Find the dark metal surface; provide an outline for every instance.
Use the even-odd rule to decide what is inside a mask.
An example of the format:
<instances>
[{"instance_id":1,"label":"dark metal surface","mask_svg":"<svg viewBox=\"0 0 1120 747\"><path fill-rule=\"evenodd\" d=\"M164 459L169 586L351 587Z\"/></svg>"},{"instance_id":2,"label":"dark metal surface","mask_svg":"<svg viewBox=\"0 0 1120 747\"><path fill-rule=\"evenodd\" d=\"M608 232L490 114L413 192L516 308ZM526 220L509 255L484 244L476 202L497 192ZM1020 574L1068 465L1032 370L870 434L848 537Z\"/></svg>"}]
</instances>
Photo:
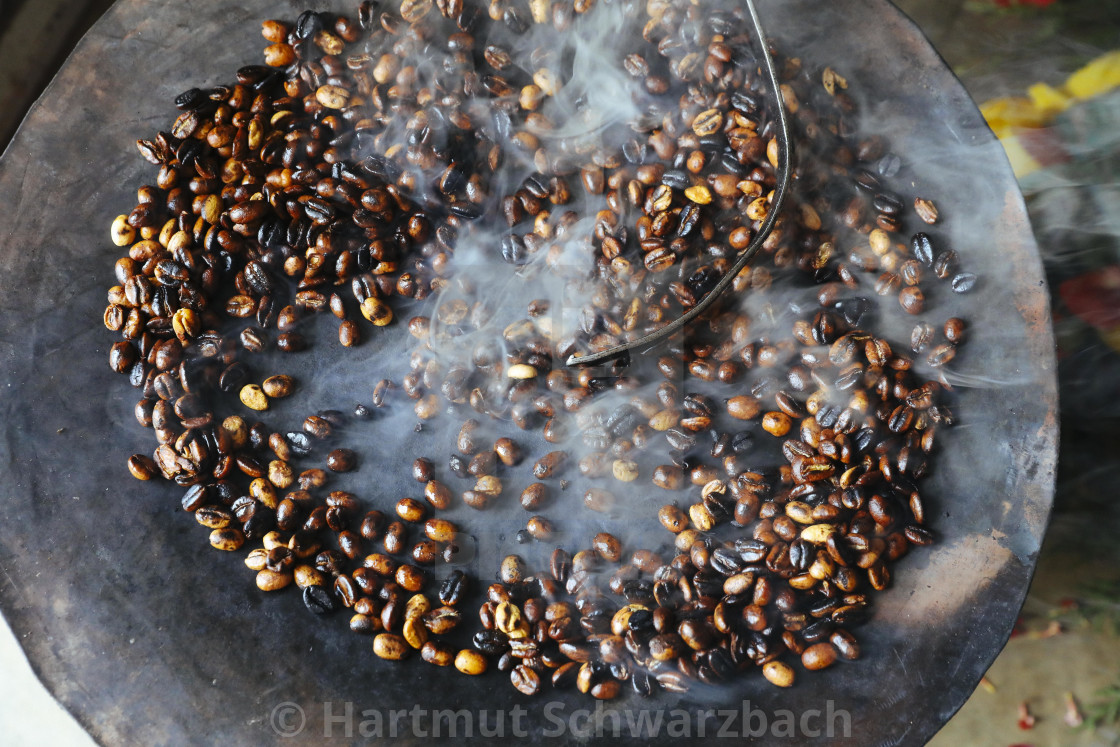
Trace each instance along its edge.
<instances>
[{"instance_id":1,"label":"dark metal surface","mask_svg":"<svg viewBox=\"0 0 1120 747\"><path fill-rule=\"evenodd\" d=\"M543 741L589 702L568 695L525 700L497 672L476 680L418 663L386 667L340 619L317 625L292 592L265 599L238 558L208 549L205 532L178 508L178 488L138 483L124 471L126 454L151 451L151 437L132 420L133 391L105 364L111 338L100 321L117 249L107 240L111 218L132 208L134 185L153 178L132 144L172 121L172 98L187 86L225 82L237 66L257 60L259 20L299 13L293 3L162 3L121 1L90 33L27 120L0 163L0 201L6 217L0 236L0 390L3 394L0 458L6 477L0 500L0 606L44 683L103 744L269 743L282 741L270 718L282 702L300 705L308 721L295 742L322 743L325 729L341 742L360 739L364 710L463 708L478 722L480 709L505 710L505 736L485 741L521 743L517 728ZM834 61L871 117L867 127L887 133L908 162L907 181L936 199L946 220L937 232L983 280L973 294L933 297L931 316L942 320L952 311L972 320L972 341L951 377L960 387L960 425L943 441L936 474L927 482L938 545L912 553L895 568L892 590L877 596L875 619L860 630L864 659L803 678L794 689L778 692L753 674L732 690L612 704L618 709L750 708L770 717L769 737L781 712L848 711L852 736L834 742L864 745L923 743L963 703L1006 640L1030 580L1051 503L1057 430L1053 350L1043 277L1020 196L1001 150L961 87L912 24L883 0L849 0L837 11L806 1L762 4L763 19L776 42L809 58ZM400 334L388 334L354 352L320 344L293 364L308 383L304 401L341 407L361 398L407 346ZM391 434L373 424L362 432L364 466L349 488L384 499L415 490L398 464L420 452L447 454L449 433ZM425 742L404 717L399 741ZM306 413L294 404L273 414L290 422ZM710 738L721 718L706 722Z\"/></svg>"}]
</instances>

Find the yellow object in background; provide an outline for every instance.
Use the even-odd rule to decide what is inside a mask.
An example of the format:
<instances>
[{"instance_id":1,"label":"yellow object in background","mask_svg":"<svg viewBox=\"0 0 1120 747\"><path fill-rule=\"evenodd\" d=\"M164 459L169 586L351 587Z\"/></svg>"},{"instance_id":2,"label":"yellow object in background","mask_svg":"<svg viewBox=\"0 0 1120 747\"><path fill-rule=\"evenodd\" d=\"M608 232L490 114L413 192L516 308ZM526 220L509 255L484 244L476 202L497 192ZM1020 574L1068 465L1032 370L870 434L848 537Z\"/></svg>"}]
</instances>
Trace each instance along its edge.
<instances>
[{"instance_id":1,"label":"yellow object in background","mask_svg":"<svg viewBox=\"0 0 1120 747\"><path fill-rule=\"evenodd\" d=\"M1028 149L1016 134L999 135L1001 144L1013 169L1016 178L1020 179L1042 167L1038 160L1033 157Z\"/></svg>"},{"instance_id":2,"label":"yellow object in background","mask_svg":"<svg viewBox=\"0 0 1120 747\"><path fill-rule=\"evenodd\" d=\"M1028 95L1035 109L1048 118L1063 111L1073 103L1072 97L1063 90L1057 89L1045 83L1037 83L1028 88Z\"/></svg>"},{"instance_id":3,"label":"yellow object in background","mask_svg":"<svg viewBox=\"0 0 1120 747\"><path fill-rule=\"evenodd\" d=\"M1039 82L1029 87L1026 97L1002 97L989 100L981 105L981 112L1003 146L1018 178L1060 160L1064 151L1054 135L1046 133L1046 129L1056 116L1078 101L1087 100L1120 87L1120 49L1102 55L1073 73L1060 88Z\"/></svg>"},{"instance_id":4,"label":"yellow object in background","mask_svg":"<svg viewBox=\"0 0 1120 747\"><path fill-rule=\"evenodd\" d=\"M1097 58L1070 76L1066 83L1065 88L1071 96L1080 99L1087 99L1109 91L1120 85L1120 50L1115 50Z\"/></svg>"},{"instance_id":5,"label":"yellow object in background","mask_svg":"<svg viewBox=\"0 0 1120 747\"><path fill-rule=\"evenodd\" d=\"M981 105L981 112L997 136L1001 138L1017 129L1024 128L1033 128L1045 126L1049 119L1046 114L1039 110L1030 99L1023 97L1003 97L990 100Z\"/></svg>"}]
</instances>

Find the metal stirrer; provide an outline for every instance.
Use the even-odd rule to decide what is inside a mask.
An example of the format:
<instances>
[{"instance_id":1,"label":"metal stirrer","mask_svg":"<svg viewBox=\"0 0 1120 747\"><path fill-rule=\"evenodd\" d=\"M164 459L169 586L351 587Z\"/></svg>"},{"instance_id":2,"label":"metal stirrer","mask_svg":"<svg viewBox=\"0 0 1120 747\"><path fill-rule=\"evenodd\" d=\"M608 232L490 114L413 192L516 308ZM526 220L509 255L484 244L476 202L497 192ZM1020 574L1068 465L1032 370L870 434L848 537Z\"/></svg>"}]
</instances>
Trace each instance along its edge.
<instances>
[{"instance_id":1,"label":"metal stirrer","mask_svg":"<svg viewBox=\"0 0 1120 747\"><path fill-rule=\"evenodd\" d=\"M772 231L788 189L790 174L791 150L787 117L773 60L753 0L744 0L746 4L760 49L766 75L774 98L778 122L779 174L771 208L758 233L738 257L732 266L698 304L674 321L647 335L592 354L573 354L566 361L567 366L595 364L618 357L633 349L652 345L681 329L704 312L732 283L741 270L747 265L764 243Z\"/></svg>"}]
</instances>

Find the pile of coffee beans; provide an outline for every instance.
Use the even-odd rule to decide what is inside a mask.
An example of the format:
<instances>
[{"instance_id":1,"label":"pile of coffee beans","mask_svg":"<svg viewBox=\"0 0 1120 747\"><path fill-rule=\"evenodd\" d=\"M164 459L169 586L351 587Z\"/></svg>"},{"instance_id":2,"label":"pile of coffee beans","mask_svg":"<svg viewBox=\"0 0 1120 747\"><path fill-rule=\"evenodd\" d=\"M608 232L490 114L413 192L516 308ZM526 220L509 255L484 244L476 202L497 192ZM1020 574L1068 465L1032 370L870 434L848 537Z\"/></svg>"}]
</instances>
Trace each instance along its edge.
<instances>
[{"instance_id":1,"label":"pile of coffee beans","mask_svg":"<svg viewBox=\"0 0 1120 747\"><path fill-rule=\"evenodd\" d=\"M263 592L298 586L309 611L322 616L343 608L382 660L410 657L475 676L496 667L524 694L571 686L600 699L722 682L756 669L776 687L861 654L851 629L870 617L872 596L890 586L892 564L934 539L920 482L932 470L936 436L954 420L942 371L969 333L964 319L926 320L957 293L969 292L978 281L931 233L942 217L930 196L895 192L890 181L905 166L883 137L860 137L859 113L840 72L779 55L781 91L767 91L749 19L743 9L713 10L682 0L407 0L361 4L354 17L307 11L293 22L266 20L264 63L243 66L229 84L182 92L171 128L136 144L158 172L111 228L112 242L128 251L117 262L103 322L118 335L109 363L140 392L135 418L155 434L156 449L127 459L135 478L170 480L186 489L182 502L220 550L241 551ZM317 348L302 320L333 314L343 348L403 325L416 343L403 381L381 380L353 413L319 409L291 428L263 421L274 400L300 396L300 381L282 373L284 355ZM352 426L394 401L410 401L417 424L459 429L454 452L411 462L420 497L382 496L383 505L328 486L333 475L362 469ZM561 361L656 331L697 304L727 272L770 213L779 164L775 114L779 94L793 124L793 193L756 260L693 326L633 361L569 369ZM441 515L460 503L516 528L519 543L549 546L546 563L509 553L483 580L455 568L461 528ZM505 318L493 296L496 276L522 288L517 314ZM917 318L908 346L876 331L890 314ZM605 80L626 94L613 113L595 95ZM617 532L578 533L599 517L621 518ZM605 27L613 40L610 50L582 46ZM638 516L636 496L664 495ZM512 492L530 517L516 520Z\"/></svg>"}]
</instances>

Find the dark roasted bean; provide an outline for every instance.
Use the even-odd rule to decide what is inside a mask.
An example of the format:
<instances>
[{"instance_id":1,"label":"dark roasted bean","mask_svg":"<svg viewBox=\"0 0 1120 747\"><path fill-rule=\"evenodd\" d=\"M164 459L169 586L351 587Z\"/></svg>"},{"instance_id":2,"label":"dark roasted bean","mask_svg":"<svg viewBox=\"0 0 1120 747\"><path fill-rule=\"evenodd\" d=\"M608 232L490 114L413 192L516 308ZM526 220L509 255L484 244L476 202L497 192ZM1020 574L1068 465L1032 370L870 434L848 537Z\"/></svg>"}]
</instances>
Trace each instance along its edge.
<instances>
[{"instance_id":1,"label":"dark roasted bean","mask_svg":"<svg viewBox=\"0 0 1120 747\"><path fill-rule=\"evenodd\" d=\"M924 265L929 266L933 264L935 252L932 241L928 235L923 232L919 232L912 236L910 242L910 247L912 256Z\"/></svg>"},{"instance_id":2,"label":"dark roasted bean","mask_svg":"<svg viewBox=\"0 0 1120 747\"><path fill-rule=\"evenodd\" d=\"M953 276L951 283L951 288L956 293L968 293L974 288L978 280L977 276L973 273L967 272L963 272Z\"/></svg>"},{"instance_id":3,"label":"dark roasted bean","mask_svg":"<svg viewBox=\"0 0 1120 747\"><path fill-rule=\"evenodd\" d=\"M902 289L899 294L899 302L904 311L910 314L921 314L925 307L925 302L924 295L918 286L909 286Z\"/></svg>"},{"instance_id":4,"label":"dark roasted bean","mask_svg":"<svg viewBox=\"0 0 1120 747\"><path fill-rule=\"evenodd\" d=\"M327 464L330 469L335 472L349 472L357 469L357 456L354 451L344 448L340 448L331 451L328 455L327 460Z\"/></svg>"},{"instance_id":5,"label":"dark roasted bean","mask_svg":"<svg viewBox=\"0 0 1120 747\"><path fill-rule=\"evenodd\" d=\"M303 601L308 610L317 615L325 615L331 613L336 609L336 604L332 596L321 586L312 585L304 588L303 593Z\"/></svg>"}]
</instances>

